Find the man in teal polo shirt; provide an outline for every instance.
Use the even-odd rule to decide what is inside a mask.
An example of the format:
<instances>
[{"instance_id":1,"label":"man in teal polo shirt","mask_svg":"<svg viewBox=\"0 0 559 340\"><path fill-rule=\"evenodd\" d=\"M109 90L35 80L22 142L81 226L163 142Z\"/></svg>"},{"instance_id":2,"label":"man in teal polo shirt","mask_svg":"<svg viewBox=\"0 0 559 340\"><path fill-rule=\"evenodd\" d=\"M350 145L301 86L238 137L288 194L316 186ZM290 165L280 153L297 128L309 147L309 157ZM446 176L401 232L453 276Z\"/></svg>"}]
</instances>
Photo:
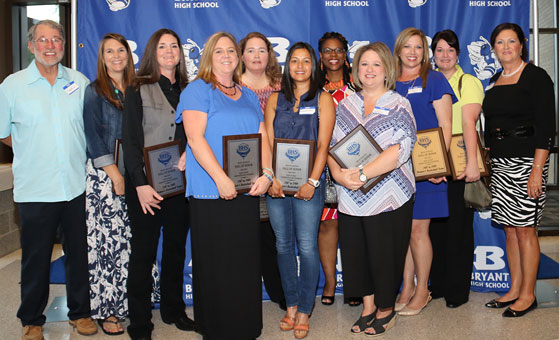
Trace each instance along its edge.
<instances>
[{"instance_id":1,"label":"man in teal polo shirt","mask_svg":"<svg viewBox=\"0 0 559 340\"><path fill-rule=\"evenodd\" d=\"M14 200L19 210L21 225L22 266L21 279L21 304L17 314L23 325L23 340L43 340L42 326L45 322L44 310L48 301L50 260L57 229L61 225L64 251L66 255L66 284L70 323L81 335L91 335L98 331L90 316L88 272L85 213L85 182L86 146L82 114L84 91L89 82L81 73L62 66L60 62L64 54L64 28L54 21L44 20L30 28L28 35L28 47L35 58L27 68L9 76L0 84L0 137L2 142L13 147Z\"/></svg>"}]
</instances>

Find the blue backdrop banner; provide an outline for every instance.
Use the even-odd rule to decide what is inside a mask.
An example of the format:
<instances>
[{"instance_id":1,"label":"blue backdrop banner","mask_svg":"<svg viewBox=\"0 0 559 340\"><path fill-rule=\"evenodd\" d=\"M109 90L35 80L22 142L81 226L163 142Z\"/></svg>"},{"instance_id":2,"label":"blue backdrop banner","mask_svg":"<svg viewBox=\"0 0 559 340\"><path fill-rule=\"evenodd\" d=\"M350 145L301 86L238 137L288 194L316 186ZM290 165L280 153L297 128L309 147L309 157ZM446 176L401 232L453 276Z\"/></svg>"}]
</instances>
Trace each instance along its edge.
<instances>
[{"instance_id":1,"label":"blue backdrop banner","mask_svg":"<svg viewBox=\"0 0 559 340\"><path fill-rule=\"evenodd\" d=\"M349 54L351 60L358 47L373 41L383 41L392 49L396 37L402 29L412 26L422 29L430 39L438 30L451 29L458 34L461 46L460 63L464 71L476 75L486 86L491 76L501 67L487 42L494 27L501 22L513 22L520 25L525 33L529 33L530 0L305 0L96 0L78 0L78 69L93 81L95 75L98 43L104 34L114 32L124 35L129 41L137 69L145 46L151 34L159 28L168 28L177 32L182 41L188 67L189 78L195 77L205 41L214 32L222 30L229 31L239 39L253 31L259 31L266 35L272 43L280 64L284 63L289 46L298 41L307 41L316 49L320 38L326 31L338 31L346 37L350 45ZM185 275L185 299L191 305L190 251L188 247ZM341 273L339 271L337 293L342 291ZM342 270L338 260L337 270Z\"/></svg>"},{"instance_id":2,"label":"blue backdrop banner","mask_svg":"<svg viewBox=\"0 0 559 340\"><path fill-rule=\"evenodd\" d=\"M235 0L100 0L92 1L78 0L78 69L91 79L95 78L95 70L98 42L105 33L114 32L124 35L129 41L134 53L134 61L137 67L150 34L160 28L169 28L177 32L181 38L189 66L189 75L194 78L205 40L216 31L224 30L232 33L239 39L252 31L262 32L271 40L280 62L284 62L288 47L296 41L306 41L316 48L320 37L327 31L341 32L349 42L351 59L358 47L369 42L382 41L392 48L395 38L402 29L412 26L420 28L430 37L441 29L452 29L459 35L461 46L460 63L465 72L474 74L486 83L500 66L488 43L491 32L496 25L503 22L514 22L520 25L525 33L529 32L530 0L520 0L403 0Z\"/></svg>"},{"instance_id":3,"label":"blue backdrop banner","mask_svg":"<svg viewBox=\"0 0 559 340\"><path fill-rule=\"evenodd\" d=\"M504 226L492 223L490 210L483 212L475 212L474 219L474 260L471 281L471 290L479 292L507 292L510 288L510 277L507 257L506 254L506 242Z\"/></svg>"}]
</instances>

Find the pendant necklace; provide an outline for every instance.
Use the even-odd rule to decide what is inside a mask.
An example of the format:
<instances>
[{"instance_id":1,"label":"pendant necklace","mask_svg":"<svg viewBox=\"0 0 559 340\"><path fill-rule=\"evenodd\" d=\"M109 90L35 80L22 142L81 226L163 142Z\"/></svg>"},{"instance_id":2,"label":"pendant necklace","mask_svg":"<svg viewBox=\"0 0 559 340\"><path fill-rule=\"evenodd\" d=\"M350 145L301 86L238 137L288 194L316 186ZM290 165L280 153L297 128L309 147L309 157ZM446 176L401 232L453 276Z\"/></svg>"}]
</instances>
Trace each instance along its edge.
<instances>
[{"instance_id":1,"label":"pendant necklace","mask_svg":"<svg viewBox=\"0 0 559 340\"><path fill-rule=\"evenodd\" d=\"M409 94L409 90L413 88L415 84L415 83L419 76L417 76L417 77L413 79L413 84L412 82L410 87L409 87L407 92L405 98L407 98ZM412 81L410 80L411 81L403 82L401 83L408 84Z\"/></svg>"}]
</instances>

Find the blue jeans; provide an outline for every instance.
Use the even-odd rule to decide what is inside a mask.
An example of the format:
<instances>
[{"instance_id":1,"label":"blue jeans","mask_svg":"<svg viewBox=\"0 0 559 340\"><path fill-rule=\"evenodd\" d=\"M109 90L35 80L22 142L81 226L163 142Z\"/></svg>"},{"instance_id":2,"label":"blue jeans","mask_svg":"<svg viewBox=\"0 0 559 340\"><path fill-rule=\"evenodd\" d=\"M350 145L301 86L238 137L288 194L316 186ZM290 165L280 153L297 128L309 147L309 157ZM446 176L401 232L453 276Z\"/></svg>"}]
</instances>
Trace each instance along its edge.
<instances>
[{"instance_id":1,"label":"blue jeans","mask_svg":"<svg viewBox=\"0 0 559 340\"><path fill-rule=\"evenodd\" d=\"M324 202L324 181L321 179L321 184L315 191L313 198L308 201L301 200L288 195L284 198L272 198L267 195L267 205L270 221L275 234L278 257L278 263L287 306L290 307L297 306L299 312L307 314L311 313L314 304L319 277L320 261L318 250L318 230ZM300 277L298 278L298 269L295 248L295 244L297 244L300 266Z\"/></svg>"}]
</instances>

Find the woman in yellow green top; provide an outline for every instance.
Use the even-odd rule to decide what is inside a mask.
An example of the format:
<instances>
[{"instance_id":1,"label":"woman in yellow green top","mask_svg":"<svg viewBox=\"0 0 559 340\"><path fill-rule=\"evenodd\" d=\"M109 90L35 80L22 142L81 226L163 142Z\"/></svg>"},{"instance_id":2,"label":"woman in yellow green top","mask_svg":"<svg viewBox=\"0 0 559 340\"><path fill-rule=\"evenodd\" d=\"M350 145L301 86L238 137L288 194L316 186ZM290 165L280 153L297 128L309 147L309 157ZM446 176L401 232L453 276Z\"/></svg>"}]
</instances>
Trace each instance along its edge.
<instances>
[{"instance_id":1,"label":"woman in yellow green top","mask_svg":"<svg viewBox=\"0 0 559 340\"><path fill-rule=\"evenodd\" d=\"M464 73L458 62L460 49L457 34L450 30L444 30L435 34L431 46L438 71L442 72L449 82L458 100L452 107L452 134L458 134L463 133L467 159L465 171L458 176L458 180L454 181L449 177L448 188L449 218L434 219L431 223L430 234L433 250L433 259L430 276L430 288L433 298L444 297L448 308L455 308L467 302L469 295L474 246L473 227L473 209L465 207L464 198L465 183L480 180L480 173L477 162L477 138L476 124L480 114L484 93L481 82L474 76Z\"/></svg>"}]
</instances>

